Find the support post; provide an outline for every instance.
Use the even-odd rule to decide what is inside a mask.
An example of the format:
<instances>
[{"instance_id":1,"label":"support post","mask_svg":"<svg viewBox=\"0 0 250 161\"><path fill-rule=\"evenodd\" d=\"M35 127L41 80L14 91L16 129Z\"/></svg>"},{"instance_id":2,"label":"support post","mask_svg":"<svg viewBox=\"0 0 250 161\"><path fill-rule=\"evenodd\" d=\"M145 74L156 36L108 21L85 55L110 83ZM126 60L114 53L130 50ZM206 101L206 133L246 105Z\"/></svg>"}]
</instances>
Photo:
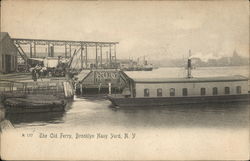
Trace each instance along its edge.
<instances>
[{"instance_id":1,"label":"support post","mask_svg":"<svg viewBox=\"0 0 250 161\"><path fill-rule=\"evenodd\" d=\"M54 44L52 44L51 49L51 56L54 57Z\"/></svg>"},{"instance_id":2,"label":"support post","mask_svg":"<svg viewBox=\"0 0 250 161\"><path fill-rule=\"evenodd\" d=\"M34 42L34 57L36 57L36 42Z\"/></svg>"},{"instance_id":3,"label":"support post","mask_svg":"<svg viewBox=\"0 0 250 161\"><path fill-rule=\"evenodd\" d=\"M100 47L100 63L101 65L100 65L102 69L102 45Z\"/></svg>"},{"instance_id":4,"label":"support post","mask_svg":"<svg viewBox=\"0 0 250 161\"><path fill-rule=\"evenodd\" d=\"M81 42L81 50L80 48L81 54L81 69L83 69L83 46Z\"/></svg>"},{"instance_id":5,"label":"support post","mask_svg":"<svg viewBox=\"0 0 250 161\"><path fill-rule=\"evenodd\" d=\"M108 66L109 63L109 61L108 58L109 60L108 55L108 50L106 53L106 63Z\"/></svg>"},{"instance_id":6,"label":"support post","mask_svg":"<svg viewBox=\"0 0 250 161\"><path fill-rule=\"evenodd\" d=\"M80 91L81 95L83 95L83 91L82 82L80 85Z\"/></svg>"},{"instance_id":7,"label":"support post","mask_svg":"<svg viewBox=\"0 0 250 161\"><path fill-rule=\"evenodd\" d=\"M96 45L96 61L95 65L96 63L96 68L98 68L98 52L97 43Z\"/></svg>"},{"instance_id":8,"label":"support post","mask_svg":"<svg viewBox=\"0 0 250 161\"><path fill-rule=\"evenodd\" d=\"M69 44L69 52L71 58L71 44Z\"/></svg>"},{"instance_id":9,"label":"support post","mask_svg":"<svg viewBox=\"0 0 250 161\"><path fill-rule=\"evenodd\" d=\"M48 57L50 57L50 44L48 42Z\"/></svg>"},{"instance_id":10,"label":"support post","mask_svg":"<svg viewBox=\"0 0 250 161\"><path fill-rule=\"evenodd\" d=\"M115 63L117 63L116 54L116 44L114 44L114 53L115 59Z\"/></svg>"},{"instance_id":11,"label":"support post","mask_svg":"<svg viewBox=\"0 0 250 161\"><path fill-rule=\"evenodd\" d=\"M67 44L65 42L65 58L67 58Z\"/></svg>"},{"instance_id":12,"label":"support post","mask_svg":"<svg viewBox=\"0 0 250 161\"><path fill-rule=\"evenodd\" d=\"M112 90L111 86L111 83L108 83L109 90L109 94L111 94L111 88Z\"/></svg>"},{"instance_id":13,"label":"support post","mask_svg":"<svg viewBox=\"0 0 250 161\"><path fill-rule=\"evenodd\" d=\"M112 59L111 52L111 44L109 44L109 64L111 68Z\"/></svg>"},{"instance_id":14,"label":"support post","mask_svg":"<svg viewBox=\"0 0 250 161\"><path fill-rule=\"evenodd\" d=\"M30 43L30 58L32 58L32 43Z\"/></svg>"},{"instance_id":15,"label":"support post","mask_svg":"<svg viewBox=\"0 0 250 161\"><path fill-rule=\"evenodd\" d=\"M87 62L88 58L87 45L86 43L85 45L85 55L86 53L85 57L85 61L86 69L88 67L88 63Z\"/></svg>"}]
</instances>

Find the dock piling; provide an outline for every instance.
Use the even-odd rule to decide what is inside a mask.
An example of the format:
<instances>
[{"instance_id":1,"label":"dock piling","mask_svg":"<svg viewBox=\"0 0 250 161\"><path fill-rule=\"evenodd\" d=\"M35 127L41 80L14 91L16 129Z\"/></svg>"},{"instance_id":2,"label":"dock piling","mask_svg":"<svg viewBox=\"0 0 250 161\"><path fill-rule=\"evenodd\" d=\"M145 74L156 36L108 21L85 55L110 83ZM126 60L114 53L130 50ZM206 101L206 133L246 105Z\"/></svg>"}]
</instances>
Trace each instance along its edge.
<instances>
[{"instance_id":1,"label":"dock piling","mask_svg":"<svg viewBox=\"0 0 250 161\"><path fill-rule=\"evenodd\" d=\"M111 83L108 83L109 90L109 94L111 94Z\"/></svg>"}]
</instances>

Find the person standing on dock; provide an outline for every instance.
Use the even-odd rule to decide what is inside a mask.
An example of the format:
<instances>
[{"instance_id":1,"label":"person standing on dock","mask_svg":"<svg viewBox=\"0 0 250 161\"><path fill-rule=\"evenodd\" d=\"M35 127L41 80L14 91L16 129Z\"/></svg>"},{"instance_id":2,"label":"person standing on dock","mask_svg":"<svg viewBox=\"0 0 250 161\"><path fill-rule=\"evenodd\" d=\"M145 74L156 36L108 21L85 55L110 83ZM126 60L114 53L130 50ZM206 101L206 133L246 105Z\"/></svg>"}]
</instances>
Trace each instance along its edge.
<instances>
[{"instance_id":1,"label":"person standing on dock","mask_svg":"<svg viewBox=\"0 0 250 161\"><path fill-rule=\"evenodd\" d=\"M33 69L32 72L32 77L33 81L37 81L37 73L36 69Z\"/></svg>"},{"instance_id":2,"label":"person standing on dock","mask_svg":"<svg viewBox=\"0 0 250 161\"><path fill-rule=\"evenodd\" d=\"M41 74L41 72L40 72L42 68L40 65L41 64L37 64L35 67L36 72L37 76L37 78L40 78Z\"/></svg>"}]
</instances>

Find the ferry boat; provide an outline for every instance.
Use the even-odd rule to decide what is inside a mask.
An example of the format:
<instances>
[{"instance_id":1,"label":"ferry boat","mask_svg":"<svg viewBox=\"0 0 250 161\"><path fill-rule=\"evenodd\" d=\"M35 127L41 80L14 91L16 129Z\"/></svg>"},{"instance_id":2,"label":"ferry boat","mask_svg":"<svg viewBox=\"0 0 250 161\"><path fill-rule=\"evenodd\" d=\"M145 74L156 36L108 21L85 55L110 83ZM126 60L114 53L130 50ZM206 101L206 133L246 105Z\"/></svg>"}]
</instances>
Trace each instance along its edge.
<instances>
[{"instance_id":1,"label":"ferry boat","mask_svg":"<svg viewBox=\"0 0 250 161\"><path fill-rule=\"evenodd\" d=\"M112 94L107 96L114 106L125 107L152 106L150 107L159 106L163 106L181 104L213 103L240 102L249 102L250 95L248 91L248 78L240 75L220 77L192 77L191 72L191 59L188 59L187 72L187 76L183 78L161 78L155 79L151 78L145 79L135 79L129 78L127 87L123 89L122 94Z\"/></svg>"}]
</instances>

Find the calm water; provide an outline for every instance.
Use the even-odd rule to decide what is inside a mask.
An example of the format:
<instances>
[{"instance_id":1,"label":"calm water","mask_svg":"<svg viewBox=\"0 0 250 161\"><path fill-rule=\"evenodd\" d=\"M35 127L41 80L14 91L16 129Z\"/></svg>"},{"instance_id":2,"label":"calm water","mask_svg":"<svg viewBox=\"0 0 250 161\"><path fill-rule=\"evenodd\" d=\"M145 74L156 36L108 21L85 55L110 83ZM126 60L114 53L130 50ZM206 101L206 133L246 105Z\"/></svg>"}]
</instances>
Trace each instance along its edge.
<instances>
[{"instance_id":1,"label":"calm water","mask_svg":"<svg viewBox=\"0 0 250 161\"><path fill-rule=\"evenodd\" d=\"M73 102L68 104L66 112L57 113L27 114L9 115L8 117L18 132L13 133L16 135L10 139L17 144L7 144L10 149L9 155L12 155L12 150L21 152L13 158L16 159L27 159L30 155L38 159L44 158L44 156L49 156L49 159L76 159L115 160L124 159L129 160L138 159L142 160L149 159L180 159L201 160L205 159L210 160L214 159L219 160L247 160L249 152L249 103L237 104L214 104L188 105L161 107L139 108L121 108L117 109L111 106L110 102L104 99L99 99L95 98L89 99L76 97ZM44 133L49 134L56 131L58 134L62 132L73 136L77 133L90 134L105 133L103 134L116 133L132 133L136 135L135 139L129 140L90 140L86 139L78 140L72 139L69 141L66 139L39 139L40 133ZM239 74L248 76L248 67L235 67L233 68L200 68L193 70L193 76L211 76L232 75ZM127 72L132 77L181 77L185 75L184 69L178 68L161 68L150 72ZM33 139L26 139L20 136L25 132L34 134Z\"/></svg>"}]
</instances>

